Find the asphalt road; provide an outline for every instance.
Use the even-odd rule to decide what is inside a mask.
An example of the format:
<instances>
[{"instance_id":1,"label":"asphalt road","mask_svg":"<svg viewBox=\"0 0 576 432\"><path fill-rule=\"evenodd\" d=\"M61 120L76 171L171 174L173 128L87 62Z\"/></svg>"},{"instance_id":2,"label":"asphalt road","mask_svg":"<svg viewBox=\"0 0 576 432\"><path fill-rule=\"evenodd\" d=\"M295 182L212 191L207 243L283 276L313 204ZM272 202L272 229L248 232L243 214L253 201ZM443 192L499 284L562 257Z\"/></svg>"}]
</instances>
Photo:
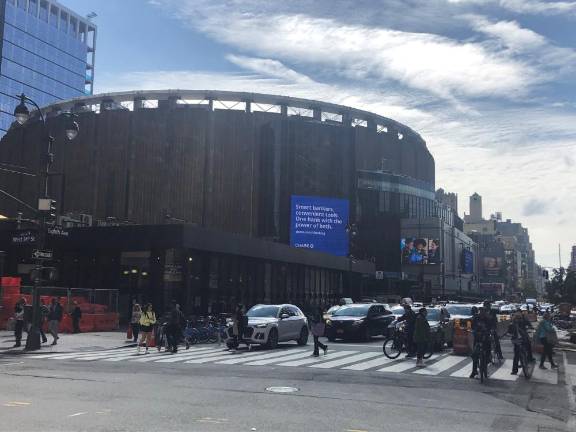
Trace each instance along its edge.
<instances>
[{"instance_id":1,"label":"asphalt road","mask_svg":"<svg viewBox=\"0 0 576 432\"><path fill-rule=\"evenodd\" d=\"M489 431L569 431L569 397L564 368L576 366L576 354L570 352L554 384L517 379L513 381L493 379L486 385L467 378L450 376L460 365L449 367L436 375L422 375L412 368L401 372L345 369L346 365L366 365L368 361L380 361L381 340L370 343L333 343L327 357L319 363L308 363L297 367L281 366L274 358L282 359L280 364L306 362L309 358L297 353L301 347L286 345L277 354L256 350L250 353L230 354L214 347L193 347L201 351L181 352L181 361L167 353L136 356L133 349L114 352L74 354L57 358L21 355L0 357L0 431L262 431ZM465 358L455 358L445 353L430 361L429 371L434 371L434 363L467 365ZM266 390L274 386L295 388L294 393L274 393ZM337 367L315 367L329 362L342 363ZM397 368L403 361L386 366ZM564 353L559 353L558 359L564 362ZM505 346L505 355L509 356L509 347Z\"/></svg>"}]
</instances>

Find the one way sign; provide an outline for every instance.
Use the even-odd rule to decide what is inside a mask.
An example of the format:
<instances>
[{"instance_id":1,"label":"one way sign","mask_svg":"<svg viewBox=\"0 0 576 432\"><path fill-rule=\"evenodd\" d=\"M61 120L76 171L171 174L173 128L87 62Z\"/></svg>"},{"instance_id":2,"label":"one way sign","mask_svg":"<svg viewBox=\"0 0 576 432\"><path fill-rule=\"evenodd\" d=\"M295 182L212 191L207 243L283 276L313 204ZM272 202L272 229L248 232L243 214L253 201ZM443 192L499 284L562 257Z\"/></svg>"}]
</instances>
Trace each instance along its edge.
<instances>
[{"instance_id":1,"label":"one way sign","mask_svg":"<svg viewBox=\"0 0 576 432\"><path fill-rule=\"evenodd\" d=\"M51 251L34 250L32 254L32 257L36 259L38 259L49 260L53 258L53 252Z\"/></svg>"}]
</instances>

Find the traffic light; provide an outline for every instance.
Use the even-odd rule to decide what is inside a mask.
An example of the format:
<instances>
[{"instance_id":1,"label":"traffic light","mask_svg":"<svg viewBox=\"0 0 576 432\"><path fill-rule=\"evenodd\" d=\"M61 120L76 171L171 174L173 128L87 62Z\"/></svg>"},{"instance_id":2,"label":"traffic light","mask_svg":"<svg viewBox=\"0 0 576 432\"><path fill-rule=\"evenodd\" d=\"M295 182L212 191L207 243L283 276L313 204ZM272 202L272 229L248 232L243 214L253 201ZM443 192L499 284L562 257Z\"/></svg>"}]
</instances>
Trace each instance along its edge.
<instances>
[{"instance_id":1,"label":"traffic light","mask_svg":"<svg viewBox=\"0 0 576 432\"><path fill-rule=\"evenodd\" d=\"M57 208L56 207L57 203L56 200L48 198L40 198L38 202L38 210L41 212L45 213L46 216L50 219L55 219L56 217L56 212Z\"/></svg>"}]
</instances>

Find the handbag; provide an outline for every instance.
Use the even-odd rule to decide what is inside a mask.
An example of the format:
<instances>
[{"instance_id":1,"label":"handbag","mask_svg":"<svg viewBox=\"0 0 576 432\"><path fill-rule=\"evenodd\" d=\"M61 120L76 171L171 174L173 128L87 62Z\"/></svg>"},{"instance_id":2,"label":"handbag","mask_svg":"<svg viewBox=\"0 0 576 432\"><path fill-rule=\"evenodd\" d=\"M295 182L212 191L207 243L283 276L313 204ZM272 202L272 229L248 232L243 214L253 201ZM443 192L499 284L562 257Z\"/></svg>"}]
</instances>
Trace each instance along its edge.
<instances>
[{"instance_id":1,"label":"handbag","mask_svg":"<svg viewBox=\"0 0 576 432\"><path fill-rule=\"evenodd\" d=\"M315 336L319 337L324 335L325 329L325 324L323 323L314 323L312 327L312 335Z\"/></svg>"}]
</instances>

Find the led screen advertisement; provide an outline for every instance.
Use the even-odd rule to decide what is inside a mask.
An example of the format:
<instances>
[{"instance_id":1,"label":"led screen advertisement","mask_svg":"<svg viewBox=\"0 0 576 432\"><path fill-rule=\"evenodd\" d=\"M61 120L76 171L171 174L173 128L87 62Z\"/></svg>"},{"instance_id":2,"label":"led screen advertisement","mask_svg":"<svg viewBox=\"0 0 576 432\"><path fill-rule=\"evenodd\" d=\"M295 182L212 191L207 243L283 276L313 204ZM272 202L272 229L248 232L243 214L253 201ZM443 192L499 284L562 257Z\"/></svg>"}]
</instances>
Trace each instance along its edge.
<instances>
[{"instance_id":1,"label":"led screen advertisement","mask_svg":"<svg viewBox=\"0 0 576 432\"><path fill-rule=\"evenodd\" d=\"M417 238L407 237L401 239L401 260L402 264L440 264L441 260L441 256L440 243L439 239Z\"/></svg>"},{"instance_id":2,"label":"led screen advertisement","mask_svg":"<svg viewBox=\"0 0 576 432\"><path fill-rule=\"evenodd\" d=\"M311 249L339 256L347 256L349 243L347 229L349 214L349 200L309 196L301 196L293 195L291 202L291 234L290 239L292 247Z\"/></svg>"}]
</instances>

